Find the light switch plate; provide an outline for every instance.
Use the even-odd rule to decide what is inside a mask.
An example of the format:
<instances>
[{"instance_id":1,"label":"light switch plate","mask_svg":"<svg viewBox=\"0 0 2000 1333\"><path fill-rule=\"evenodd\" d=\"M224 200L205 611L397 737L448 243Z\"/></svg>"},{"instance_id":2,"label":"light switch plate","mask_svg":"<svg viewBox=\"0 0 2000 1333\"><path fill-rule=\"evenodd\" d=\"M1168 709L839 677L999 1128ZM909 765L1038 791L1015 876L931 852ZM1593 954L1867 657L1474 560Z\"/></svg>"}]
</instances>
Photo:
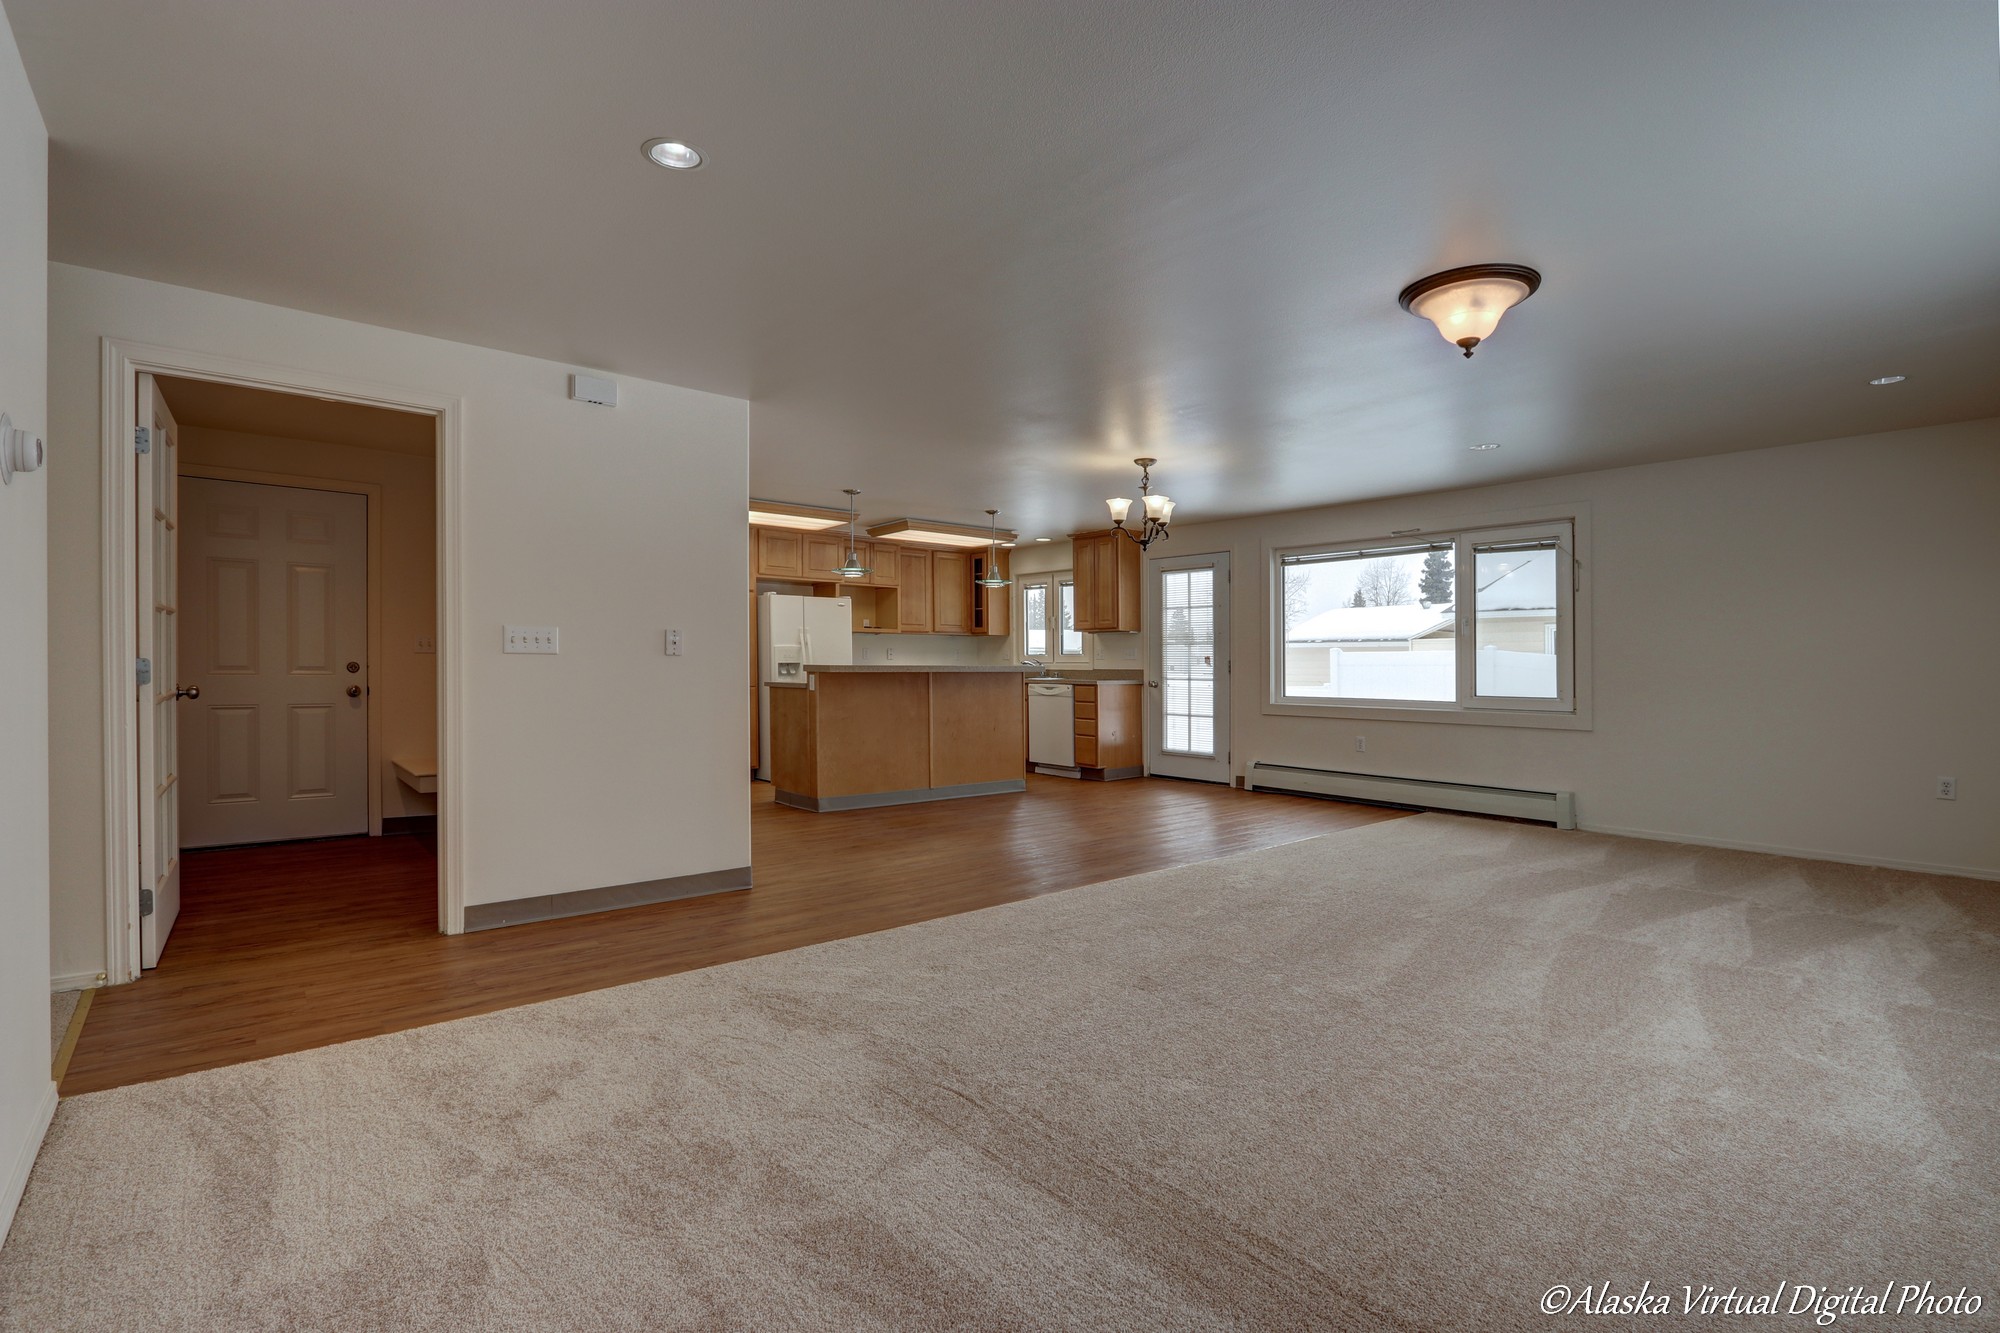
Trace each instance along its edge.
<instances>
[{"instance_id":1,"label":"light switch plate","mask_svg":"<svg viewBox=\"0 0 2000 1333\"><path fill-rule=\"evenodd\" d=\"M669 629L666 633L666 654L670 656L682 656L682 632L678 629Z\"/></svg>"},{"instance_id":2,"label":"light switch plate","mask_svg":"<svg viewBox=\"0 0 2000 1333\"><path fill-rule=\"evenodd\" d=\"M509 625L504 627L504 653L555 654L560 652L559 628Z\"/></svg>"}]
</instances>

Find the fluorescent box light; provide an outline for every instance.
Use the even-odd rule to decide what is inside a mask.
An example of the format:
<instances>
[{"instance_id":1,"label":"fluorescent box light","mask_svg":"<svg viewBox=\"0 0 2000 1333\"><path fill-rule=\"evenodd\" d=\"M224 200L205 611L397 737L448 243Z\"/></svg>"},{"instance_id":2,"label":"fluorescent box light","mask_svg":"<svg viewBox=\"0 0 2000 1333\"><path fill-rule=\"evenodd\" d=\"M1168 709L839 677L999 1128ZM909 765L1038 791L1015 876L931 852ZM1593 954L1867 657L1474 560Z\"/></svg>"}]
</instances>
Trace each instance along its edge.
<instances>
[{"instance_id":1,"label":"fluorescent box light","mask_svg":"<svg viewBox=\"0 0 2000 1333\"><path fill-rule=\"evenodd\" d=\"M971 548L988 546L989 541L1009 542L1016 539L1016 533L1006 529L990 530L984 527L917 519L904 518L870 526L866 529L873 538L925 544Z\"/></svg>"},{"instance_id":2,"label":"fluorescent box light","mask_svg":"<svg viewBox=\"0 0 2000 1333\"><path fill-rule=\"evenodd\" d=\"M750 525L816 531L847 525L849 515L845 510L775 501L752 499L749 505L748 521Z\"/></svg>"}]
</instances>

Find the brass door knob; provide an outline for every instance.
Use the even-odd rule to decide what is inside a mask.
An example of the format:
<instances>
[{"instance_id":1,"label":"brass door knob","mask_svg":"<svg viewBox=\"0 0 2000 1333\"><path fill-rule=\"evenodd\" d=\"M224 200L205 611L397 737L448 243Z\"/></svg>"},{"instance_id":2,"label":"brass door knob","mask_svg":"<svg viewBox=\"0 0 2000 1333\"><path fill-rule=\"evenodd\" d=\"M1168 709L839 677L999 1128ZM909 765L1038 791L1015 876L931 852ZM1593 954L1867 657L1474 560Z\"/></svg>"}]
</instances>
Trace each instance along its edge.
<instances>
[{"instance_id":1,"label":"brass door knob","mask_svg":"<svg viewBox=\"0 0 2000 1333\"><path fill-rule=\"evenodd\" d=\"M356 698L360 696L362 692L358 685L350 685L346 692L347 696L351 698Z\"/></svg>"}]
</instances>

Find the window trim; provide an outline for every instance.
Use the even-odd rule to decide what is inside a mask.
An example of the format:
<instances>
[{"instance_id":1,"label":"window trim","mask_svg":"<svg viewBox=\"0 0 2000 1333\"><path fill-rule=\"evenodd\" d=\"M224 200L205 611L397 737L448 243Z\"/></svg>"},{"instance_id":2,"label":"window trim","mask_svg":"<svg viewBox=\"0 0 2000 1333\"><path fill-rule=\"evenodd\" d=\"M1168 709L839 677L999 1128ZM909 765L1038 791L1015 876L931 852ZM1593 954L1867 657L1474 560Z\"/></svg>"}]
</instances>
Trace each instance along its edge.
<instances>
[{"instance_id":1,"label":"window trim","mask_svg":"<svg viewBox=\"0 0 2000 1333\"><path fill-rule=\"evenodd\" d=\"M1590 515L1584 503L1535 510L1480 514L1387 533L1265 546L1266 599L1263 640L1266 686L1260 711L1265 715L1330 719L1422 722L1591 731L1594 727L1592 691ZM1567 591L1570 646L1566 669L1570 700L1481 699L1474 694L1476 659L1471 653L1458 653L1459 698L1449 702L1389 700L1378 703L1351 699L1310 702L1283 694L1283 570L1286 557L1328 552L1406 549L1445 539L1458 543L1518 535L1568 524L1572 575ZM1472 642L1471 608L1456 609L1461 639Z\"/></svg>"}]
</instances>

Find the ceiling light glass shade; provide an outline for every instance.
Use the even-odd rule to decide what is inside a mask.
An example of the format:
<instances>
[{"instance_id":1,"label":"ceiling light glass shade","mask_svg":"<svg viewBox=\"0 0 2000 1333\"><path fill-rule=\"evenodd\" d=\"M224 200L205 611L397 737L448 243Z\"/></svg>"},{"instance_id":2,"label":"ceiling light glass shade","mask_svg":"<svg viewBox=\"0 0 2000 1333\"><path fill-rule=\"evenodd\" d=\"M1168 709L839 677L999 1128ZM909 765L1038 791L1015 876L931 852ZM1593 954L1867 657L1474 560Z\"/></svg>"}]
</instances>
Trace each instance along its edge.
<instances>
[{"instance_id":1,"label":"ceiling light glass shade","mask_svg":"<svg viewBox=\"0 0 2000 1333\"><path fill-rule=\"evenodd\" d=\"M872 537L884 540L906 541L933 545L972 548L989 545L997 535L997 529L981 530L974 526L946 523L933 520L899 519L871 526L867 529ZM1016 534L1009 531L1006 538L1014 538Z\"/></svg>"},{"instance_id":2,"label":"ceiling light glass shade","mask_svg":"<svg viewBox=\"0 0 2000 1333\"><path fill-rule=\"evenodd\" d=\"M1539 289L1540 273L1520 265L1492 264L1450 270L1424 278L1404 289L1399 299L1403 308L1433 323L1443 338L1470 357L1475 347L1493 334L1504 314Z\"/></svg>"},{"instance_id":3,"label":"ceiling light glass shade","mask_svg":"<svg viewBox=\"0 0 2000 1333\"><path fill-rule=\"evenodd\" d=\"M998 576L997 574L990 573L974 581L979 587L996 588L1008 586L1012 583L1010 579Z\"/></svg>"},{"instance_id":4,"label":"ceiling light glass shade","mask_svg":"<svg viewBox=\"0 0 2000 1333\"><path fill-rule=\"evenodd\" d=\"M754 526L780 527L804 531L815 531L847 525L849 517L847 512L827 507L803 505L786 502L752 499L749 505L748 522Z\"/></svg>"},{"instance_id":5,"label":"ceiling light glass shade","mask_svg":"<svg viewBox=\"0 0 2000 1333\"><path fill-rule=\"evenodd\" d=\"M835 571L842 579L858 579L866 577L873 571L862 564L857 551L850 549L847 553L845 560Z\"/></svg>"},{"instance_id":6,"label":"ceiling light glass shade","mask_svg":"<svg viewBox=\"0 0 2000 1333\"><path fill-rule=\"evenodd\" d=\"M647 142L643 147L647 157L656 164L673 170L690 170L701 165L703 159L699 152L687 144L675 140L655 139Z\"/></svg>"},{"instance_id":7,"label":"ceiling light glass shade","mask_svg":"<svg viewBox=\"0 0 2000 1333\"><path fill-rule=\"evenodd\" d=\"M1169 498L1161 497L1161 505L1158 520L1162 525L1170 523L1176 503Z\"/></svg>"},{"instance_id":8,"label":"ceiling light glass shade","mask_svg":"<svg viewBox=\"0 0 2000 1333\"><path fill-rule=\"evenodd\" d=\"M1113 523L1122 523L1128 516L1132 501L1126 498L1113 498L1106 501Z\"/></svg>"},{"instance_id":9,"label":"ceiling light glass shade","mask_svg":"<svg viewBox=\"0 0 2000 1333\"><path fill-rule=\"evenodd\" d=\"M1166 521L1171 512L1172 503L1166 496L1149 494L1145 498L1145 517L1158 521Z\"/></svg>"}]
</instances>

